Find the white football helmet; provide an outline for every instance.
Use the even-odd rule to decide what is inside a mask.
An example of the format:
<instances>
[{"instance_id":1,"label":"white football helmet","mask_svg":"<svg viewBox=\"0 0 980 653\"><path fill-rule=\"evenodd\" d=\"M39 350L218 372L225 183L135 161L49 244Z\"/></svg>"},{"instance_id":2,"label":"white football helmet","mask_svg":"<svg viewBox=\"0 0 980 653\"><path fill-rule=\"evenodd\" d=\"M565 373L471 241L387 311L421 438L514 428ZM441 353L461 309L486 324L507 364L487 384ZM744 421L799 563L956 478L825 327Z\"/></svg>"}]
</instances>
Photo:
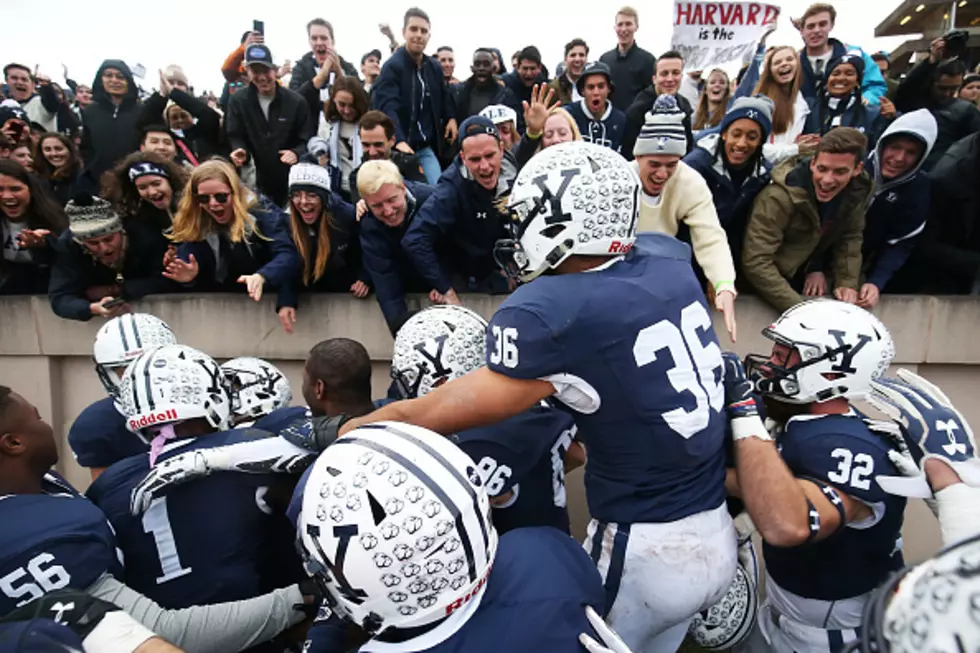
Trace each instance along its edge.
<instances>
[{"instance_id":1,"label":"white football helmet","mask_svg":"<svg viewBox=\"0 0 980 653\"><path fill-rule=\"evenodd\" d=\"M695 615L688 632L699 647L707 651L726 651L744 642L748 637L756 623L759 605L756 589L749 575L742 566L738 564L734 579L725 596L709 608Z\"/></svg>"},{"instance_id":2,"label":"white football helmet","mask_svg":"<svg viewBox=\"0 0 980 653\"><path fill-rule=\"evenodd\" d=\"M286 377L277 367L266 361L255 357L239 357L230 360L221 365L231 391L233 420L237 422L255 420L280 408L288 406L292 400L291 387Z\"/></svg>"},{"instance_id":3,"label":"white football helmet","mask_svg":"<svg viewBox=\"0 0 980 653\"><path fill-rule=\"evenodd\" d=\"M331 607L373 637L390 628L407 629L429 626L446 619L458 621L446 634L447 638L478 607L496 553L498 537L490 518L490 505L482 479L472 460L448 439L420 427L393 422L380 422L355 429L326 449L316 460L303 495L298 545L308 573L319 583Z\"/></svg>"},{"instance_id":4,"label":"white football helmet","mask_svg":"<svg viewBox=\"0 0 980 653\"><path fill-rule=\"evenodd\" d=\"M498 262L511 276L526 282L559 265L571 255L611 256L625 254L635 241L640 181L626 160L611 149L583 141L573 141L552 146L535 155L522 169L514 183L508 205L516 222L511 224L515 239L498 241L495 253Z\"/></svg>"},{"instance_id":5,"label":"white football helmet","mask_svg":"<svg viewBox=\"0 0 980 653\"><path fill-rule=\"evenodd\" d=\"M426 309L412 316L399 330L395 339L391 375L403 397L412 398L424 396L443 382L455 379L485 365L487 322L475 312L459 306L441 305Z\"/></svg>"},{"instance_id":6,"label":"white football helmet","mask_svg":"<svg viewBox=\"0 0 980 653\"><path fill-rule=\"evenodd\" d=\"M907 568L876 589L866 607L859 639L843 649L848 652L873 653L956 653L980 650L980 536L974 536L952 545L917 566Z\"/></svg>"},{"instance_id":7,"label":"white football helmet","mask_svg":"<svg viewBox=\"0 0 980 653\"><path fill-rule=\"evenodd\" d=\"M231 403L224 374L218 364L209 356L193 348L180 345L168 345L147 352L131 363L124 373L120 386L117 407L127 420L127 429L139 435L147 427L183 421L195 418L205 418L212 427L224 431L229 425Z\"/></svg>"},{"instance_id":8,"label":"white football helmet","mask_svg":"<svg viewBox=\"0 0 980 653\"><path fill-rule=\"evenodd\" d=\"M144 313L123 314L106 322L98 331L93 348L93 356L98 377L109 395L115 395L120 384L119 373L134 360L146 351L158 347L177 344L176 338L170 327L162 320L153 315Z\"/></svg>"},{"instance_id":9,"label":"white football helmet","mask_svg":"<svg viewBox=\"0 0 980 653\"><path fill-rule=\"evenodd\" d=\"M888 331L880 321L868 311L854 305L834 300L820 300L803 302L789 309L761 333L769 339L799 353L801 362L791 367L773 360L770 355L751 355L746 358L746 372L755 383L757 390L765 396L786 403L801 404L827 401L835 398L862 399L870 390L870 382L886 373L895 353L894 343Z\"/></svg>"}]
</instances>

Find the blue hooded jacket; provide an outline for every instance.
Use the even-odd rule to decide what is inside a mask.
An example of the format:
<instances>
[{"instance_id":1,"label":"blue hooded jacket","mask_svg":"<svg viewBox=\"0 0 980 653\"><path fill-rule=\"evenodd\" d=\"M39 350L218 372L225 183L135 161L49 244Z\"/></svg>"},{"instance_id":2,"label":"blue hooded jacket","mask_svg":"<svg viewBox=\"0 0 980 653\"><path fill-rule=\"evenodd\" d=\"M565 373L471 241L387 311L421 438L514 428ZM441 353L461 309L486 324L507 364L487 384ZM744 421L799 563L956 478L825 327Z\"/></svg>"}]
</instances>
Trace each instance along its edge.
<instances>
[{"instance_id":1,"label":"blue hooded jacket","mask_svg":"<svg viewBox=\"0 0 980 653\"><path fill-rule=\"evenodd\" d=\"M834 48L830 60L836 59L846 54L860 54L864 61L864 71L861 86L862 95L870 106L878 106L881 97L887 95L888 87L875 61L859 47L851 45L847 45L836 39L831 38L828 43ZM822 89L823 81L815 73L804 48L800 53L800 63L803 76L800 89L804 96L808 101L818 97Z\"/></svg>"}]
</instances>

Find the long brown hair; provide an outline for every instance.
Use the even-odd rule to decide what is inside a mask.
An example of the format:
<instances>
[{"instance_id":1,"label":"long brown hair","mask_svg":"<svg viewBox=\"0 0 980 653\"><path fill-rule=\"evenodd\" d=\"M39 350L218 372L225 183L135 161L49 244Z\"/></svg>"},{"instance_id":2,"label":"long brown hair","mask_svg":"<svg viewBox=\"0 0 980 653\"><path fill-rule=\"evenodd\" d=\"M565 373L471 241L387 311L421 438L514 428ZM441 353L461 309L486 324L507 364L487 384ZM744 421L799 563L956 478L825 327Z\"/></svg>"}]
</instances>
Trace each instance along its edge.
<instances>
[{"instance_id":1,"label":"long brown hair","mask_svg":"<svg viewBox=\"0 0 980 653\"><path fill-rule=\"evenodd\" d=\"M134 183L129 178L129 168L138 163L149 162L165 171L173 194L172 205L176 205L188 181L188 173L186 168L154 152L146 151L138 151L129 155L113 168L103 174L101 182L101 196L112 203L117 212L124 216L137 215L142 201Z\"/></svg>"},{"instance_id":2,"label":"long brown hair","mask_svg":"<svg viewBox=\"0 0 980 653\"><path fill-rule=\"evenodd\" d=\"M700 95L692 129L696 131L718 126L726 113L728 104L732 94L730 80L728 74L723 70L717 68L710 71L703 90ZM726 81L725 92L718 104L712 111L710 108L708 94L708 82L711 76L717 73L723 75Z\"/></svg>"},{"instance_id":3,"label":"long brown hair","mask_svg":"<svg viewBox=\"0 0 980 653\"><path fill-rule=\"evenodd\" d=\"M326 121L343 120L335 105L335 97L338 92L346 91L351 94L356 114L355 123L369 110L369 99L360 82L355 76L341 76L332 85L328 102L324 102L324 110Z\"/></svg>"},{"instance_id":4,"label":"long brown hair","mask_svg":"<svg viewBox=\"0 0 980 653\"><path fill-rule=\"evenodd\" d=\"M780 85L776 80L772 72L772 63L777 52L784 50L797 51L791 46L775 46L767 52L759 82L754 89L753 94L764 94L774 101L771 135L784 134L791 126L795 118L795 105L800 89L802 77L802 69L798 61L794 78L790 84Z\"/></svg>"},{"instance_id":5,"label":"long brown hair","mask_svg":"<svg viewBox=\"0 0 980 653\"><path fill-rule=\"evenodd\" d=\"M175 242L196 242L204 240L209 234L216 231L216 223L197 201L196 197L199 185L204 181L213 180L221 181L229 187L231 194L231 205L233 213L233 219L227 230L230 241L236 243L247 241L247 237L254 232L258 237L269 240L258 231L255 220L249 211L256 203L254 197L249 197L234 168L230 163L221 159L212 159L203 163L192 171L187 185L179 203L168 238Z\"/></svg>"},{"instance_id":6,"label":"long brown hair","mask_svg":"<svg viewBox=\"0 0 980 653\"><path fill-rule=\"evenodd\" d=\"M47 229L57 236L69 227L69 221L63 209L45 188L37 177L28 173L20 164L13 160L7 159L0 159L0 175L10 177L25 185L29 189L30 200L27 210L18 222L22 222L30 229ZM6 215L0 207L0 218L10 220Z\"/></svg>"},{"instance_id":7,"label":"long brown hair","mask_svg":"<svg viewBox=\"0 0 980 653\"><path fill-rule=\"evenodd\" d=\"M65 135L55 132L47 132L40 137L34 150L34 166L36 174L42 178L52 180L74 179L79 173L81 166L81 160L75 143ZM44 141L50 139L55 139L68 149L69 154L67 162L59 168L55 169L47 160L43 154L42 148Z\"/></svg>"},{"instance_id":8,"label":"long brown hair","mask_svg":"<svg viewBox=\"0 0 980 653\"><path fill-rule=\"evenodd\" d=\"M315 261L311 261L311 238L308 232L308 227L296 209L292 199L289 206L291 238L303 262L303 281L305 286L310 286L324 276L331 250L330 232L333 227L333 217L324 204L321 197L321 215L316 225L318 245Z\"/></svg>"}]
</instances>

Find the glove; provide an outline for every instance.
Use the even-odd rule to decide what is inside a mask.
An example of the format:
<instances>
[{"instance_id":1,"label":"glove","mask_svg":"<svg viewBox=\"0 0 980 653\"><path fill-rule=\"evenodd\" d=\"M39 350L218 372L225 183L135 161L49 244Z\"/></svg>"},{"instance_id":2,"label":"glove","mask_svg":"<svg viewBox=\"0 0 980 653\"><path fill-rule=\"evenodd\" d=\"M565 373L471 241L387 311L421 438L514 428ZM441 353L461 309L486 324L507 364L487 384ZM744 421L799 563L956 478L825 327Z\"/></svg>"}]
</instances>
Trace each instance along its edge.
<instances>
[{"instance_id":1,"label":"glove","mask_svg":"<svg viewBox=\"0 0 980 653\"><path fill-rule=\"evenodd\" d=\"M586 606L586 615L596 633L602 641L601 643L592 638L588 633L579 634L579 640L583 647L590 653L632 653L628 646L621 639L605 622L595 611L591 606Z\"/></svg>"},{"instance_id":2,"label":"glove","mask_svg":"<svg viewBox=\"0 0 980 653\"><path fill-rule=\"evenodd\" d=\"M759 411L755 398L753 385L746 376L743 364L736 354L729 352L722 353L724 365L724 380L726 413L731 422L733 440L737 441L750 437L755 437L761 440L772 441L759 416Z\"/></svg>"},{"instance_id":3,"label":"glove","mask_svg":"<svg viewBox=\"0 0 980 653\"><path fill-rule=\"evenodd\" d=\"M4 616L0 622L28 621L39 618L49 619L70 629L82 640L85 650L109 653L130 653L155 634L141 625L115 605L92 596L82 591L66 588L49 593Z\"/></svg>"},{"instance_id":4,"label":"glove","mask_svg":"<svg viewBox=\"0 0 980 653\"><path fill-rule=\"evenodd\" d=\"M339 429L352 418L344 414L328 417L314 417L294 423L280 432L280 436L296 446L317 454L323 451L337 440L339 436Z\"/></svg>"},{"instance_id":5,"label":"glove","mask_svg":"<svg viewBox=\"0 0 980 653\"><path fill-rule=\"evenodd\" d=\"M257 474L276 473L299 475L315 460L315 456L280 437L259 431L253 432L262 435L251 440L212 449L202 449L178 455L158 463L131 492L130 512L136 517L146 511L154 499L159 496L165 489L186 483L194 479L205 477L216 471L226 471Z\"/></svg>"},{"instance_id":6,"label":"glove","mask_svg":"<svg viewBox=\"0 0 980 653\"><path fill-rule=\"evenodd\" d=\"M872 391L867 400L894 421L907 455L900 450L900 458L888 455L903 474L915 474L910 476L877 476L876 480L883 489L892 494L921 498L932 498L932 492L924 473L923 463L930 458L942 459L956 472L964 483L973 487L980 487L980 462L977 458L974 437L970 426L944 393L936 386L906 369L898 369L898 379L881 378L871 383Z\"/></svg>"}]
</instances>

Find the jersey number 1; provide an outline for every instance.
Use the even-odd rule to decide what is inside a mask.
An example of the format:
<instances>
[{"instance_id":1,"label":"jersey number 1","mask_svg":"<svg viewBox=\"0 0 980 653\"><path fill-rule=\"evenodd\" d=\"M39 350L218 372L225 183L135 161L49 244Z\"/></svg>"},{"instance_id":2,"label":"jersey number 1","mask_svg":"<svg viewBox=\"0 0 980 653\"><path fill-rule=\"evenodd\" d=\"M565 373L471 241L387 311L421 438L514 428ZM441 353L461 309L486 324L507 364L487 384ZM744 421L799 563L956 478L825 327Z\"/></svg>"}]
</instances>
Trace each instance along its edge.
<instances>
[{"instance_id":1,"label":"jersey number 1","mask_svg":"<svg viewBox=\"0 0 980 653\"><path fill-rule=\"evenodd\" d=\"M710 317L701 302L693 302L681 311L680 329L671 320L663 320L640 331L636 339L633 350L637 366L642 367L657 361L659 352L667 349L675 366L667 371L667 377L673 388L679 393L689 392L696 399L696 406L691 412L680 406L661 414L669 427L687 440L708 426L712 411L720 411L724 401L724 389L720 379L714 376L724 367L719 346L714 341L704 346L698 333L698 328L708 331L711 327Z\"/></svg>"},{"instance_id":2,"label":"jersey number 1","mask_svg":"<svg viewBox=\"0 0 980 653\"><path fill-rule=\"evenodd\" d=\"M142 521L144 531L152 535L155 543L161 567L162 575L156 579L158 585L183 576L192 572L192 568L183 568L177 551L175 539L171 526L166 502L166 498L156 498L151 504L143 516Z\"/></svg>"}]
</instances>

